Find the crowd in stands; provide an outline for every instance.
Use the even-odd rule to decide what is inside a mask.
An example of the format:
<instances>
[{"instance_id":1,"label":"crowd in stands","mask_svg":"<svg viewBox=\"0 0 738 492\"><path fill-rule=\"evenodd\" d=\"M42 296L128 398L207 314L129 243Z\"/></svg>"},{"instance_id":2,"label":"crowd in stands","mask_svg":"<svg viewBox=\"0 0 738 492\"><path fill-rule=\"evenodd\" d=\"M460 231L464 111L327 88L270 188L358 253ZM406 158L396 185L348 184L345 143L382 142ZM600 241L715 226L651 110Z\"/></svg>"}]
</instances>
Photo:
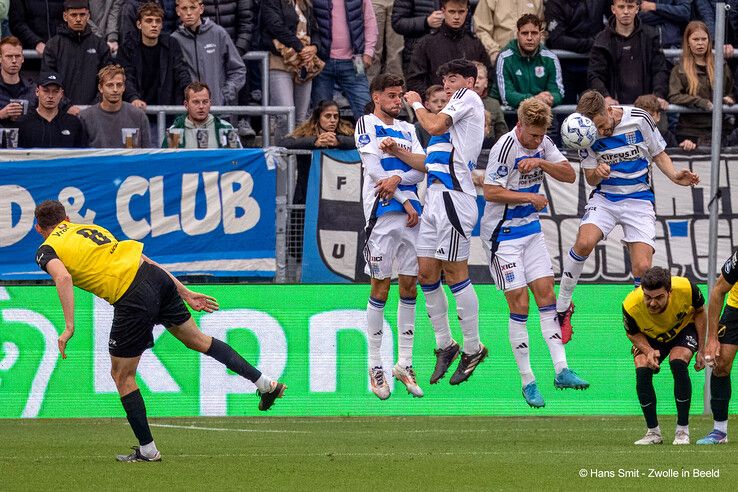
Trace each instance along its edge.
<instances>
[{"instance_id":1,"label":"crowd in stands","mask_svg":"<svg viewBox=\"0 0 738 492\"><path fill-rule=\"evenodd\" d=\"M19 129L21 147L159 147L235 147L237 138L254 136L250 119L210 115L210 107L255 104L295 107L298 129L287 138L286 118L275 118L275 136L284 146L343 147L341 125L324 125L322 110L356 121L370 104L369 83L377 74L391 72L405 77L407 89L422 93L427 110L440 111L447 99L436 69L456 57L475 61L479 75L475 88L488 110L485 147L491 146L516 120L502 111L514 109L526 98L534 97L548 105L574 104L581 92L592 87L603 94L609 104L639 104L660 119L660 128L670 142L688 151L710 143L713 86L716 69L711 49L715 28L715 0L155 0L0 0L3 39L0 43L0 126ZM733 51L738 44L738 0L728 0L723 103L735 104ZM182 116L169 119L171 134L161 141L152 120L143 113L149 105L182 105ZM251 51L269 52L269 101L261 101L259 66L243 58ZM659 118L670 103L706 111ZM23 49L37 51L41 65L24 70ZM736 143L732 118L725 118L725 143ZM560 60L553 50L564 50L588 56ZM682 56L667 58L662 49L681 48ZM413 112L407 107L401 116L413 122ZM421 141L428 138L419 127Z\"/></svg>"}]
</instances>

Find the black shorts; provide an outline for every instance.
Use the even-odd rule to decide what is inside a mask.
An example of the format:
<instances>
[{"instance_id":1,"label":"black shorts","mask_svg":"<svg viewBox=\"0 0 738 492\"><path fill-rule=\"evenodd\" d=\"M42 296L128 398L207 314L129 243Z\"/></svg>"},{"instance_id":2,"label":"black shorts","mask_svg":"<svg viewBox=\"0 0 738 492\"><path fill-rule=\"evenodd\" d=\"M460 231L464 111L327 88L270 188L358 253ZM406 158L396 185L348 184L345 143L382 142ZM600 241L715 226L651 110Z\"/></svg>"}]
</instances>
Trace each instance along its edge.
<instances>
[{"instance_id":1,"label":"black shorts","mask_svg":"<svg viewBox=\"0 0 738 492\"><path fill-rule=\"evenodd\" d=\"M683 347L687 348L694 354L698 349L698 338L696 328L693 322L686 326L671 340L667 342L661 342L647 336L645 337L652 348L659 351L659 365L668 357L671 350L675 347ZM642 353L634 346L632 346L631 352L634 357Z\"/></svg>"},{"instance_id":2,"label":"black shorts","mask_svg":"<svg viewBox=\"0 0 738 492\"><path fill-rule=\"evenodd\" d=\"M738 345L738 309L730 306L726 305L721 317L718 330L718 339L721 344L725 344Z\"/></svg>"},{"instance_id":3,"label":"black shorts","mask_svg":"<svg viewBox=\"0 0 738 492\"><path fill-rule=\"evenodd\" d=\"M129 358L140 356L145 350L154 346L152 330L155 325L160 324L169 327L185 323L191 316L179 294L173 281L162 269L145 261L140 267L132 283L120 299L114 305L114 312L109 341L109 352L112 356Z\"/></svg>"}]
</instances>

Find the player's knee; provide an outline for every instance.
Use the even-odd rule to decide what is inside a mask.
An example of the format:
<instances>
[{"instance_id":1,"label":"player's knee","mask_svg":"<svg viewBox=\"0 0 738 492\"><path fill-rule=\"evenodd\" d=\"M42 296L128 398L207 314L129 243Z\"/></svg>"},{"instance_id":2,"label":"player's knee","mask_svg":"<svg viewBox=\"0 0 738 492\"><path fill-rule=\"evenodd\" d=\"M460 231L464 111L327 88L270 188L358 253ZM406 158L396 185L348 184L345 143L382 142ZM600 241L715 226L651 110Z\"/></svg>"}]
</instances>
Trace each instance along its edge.
<instances>
[{"instance_id":1,"label":"player's knee","mask_svg":"<svg viewBox=\"0 0 738 492\"><path fill-rule=\"evenodd\" d=\"M439 279L436 275L431 272L420 271L418 275L418 282L422 285L430 285L436 283Z\"/></svg>"},{"instance_id":2,"label":"player's knee","mask_svg":"<svg viewBox=\"0 0 738 492\"><path fill-rule=\"evenodd\" d=\"M731 366L728 364L718 362L713 369L713 375L717 377L726 377L730 375L731 370Z\"/></svg>"},{"instance_id":3,"label":"player's knee","mask_svg":"<svg viewBox=\"0 0 738 492\"><path fill-rule=\"evenodd\" d=\"M135 380L135 374L127 370L118 368L111 368L111 376L117 388L119 389L123 388L133 380Z\"/></svg>"},{"instance_id":4,"label":"player's knee","mask_svg":"<svg viewBox=\"0 0 738 492\"><path fill-rule=\"evenodd\" d=\"M643 275L643 273L651 267L651 258L637 259L631 258L632 268L632 272L634 276L639 277Z\"/></svg>"}]
</instances>

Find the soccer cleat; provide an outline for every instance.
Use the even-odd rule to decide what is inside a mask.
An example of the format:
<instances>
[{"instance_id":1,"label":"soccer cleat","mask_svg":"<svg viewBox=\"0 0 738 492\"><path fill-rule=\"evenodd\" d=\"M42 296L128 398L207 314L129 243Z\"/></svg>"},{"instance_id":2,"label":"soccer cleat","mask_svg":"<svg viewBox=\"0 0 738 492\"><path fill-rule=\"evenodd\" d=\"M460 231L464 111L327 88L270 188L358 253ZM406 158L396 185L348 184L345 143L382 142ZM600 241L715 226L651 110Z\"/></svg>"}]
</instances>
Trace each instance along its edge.
<instances>
[{"instance_id":1,"label":"soccer cleat","mask_svg":"<svg viewBox=\"0 0 738 492\"><path fill-rule=\"evenodd\" d=\"M589 387L589 383L581 378L573 371L568 368L564 368L559 374L557 374L554 380L554 386L558 389L572 388L575 389L586 389Z\"/></svg>"},{"instance_id":2,"label":"soccer cleat","mask_svg":"<svg viewBox=\"0 0 738 492\"><path fill-rule=\"evenodd\" d=\"M574 312L575 308L573 301L567 310L563 312L558 312L557 316L561 329L562 344L566 344L571 340L573 333L573 328L571 322L571 318Z\"/></svg>"},{"instance_id":3,"label":"soccer cleat","mask_svg":"<svg viewBox=\"0 0 738 492\"><path fill-rule=\"evenodd\" d=\"M394 377L405 385L409 394L413 395L413 397L423 397L424 395L423 391L418 385L416 379L416 375L412 366L401 367L398 363L393 368L392 373Z\"/></svg>"},{"instance_id":4,"label":"soccer cleat","mask_svg":"<svg viewBox=\"0 0 738 492\"><path fill-rule=\"evenodd\" d=\"M449 367L458 356L460 352L460 347L454 340L451 345L443 349L435 349L434 353L436 357L436 364L433 372L430 378L430 384L436 384L439 380L443 378Z\"/></svg>"},{"instance_id":5,"label":"soccer cleat","mask_svg":"<svg viewBox=\"0 0 738 492\"><path fill-rule=\"evenodd\" d=\"M685 431L681 430L675 432L675 437L672 444L675 445L689 445L690 443L689 433Z\"/></svg>"},{"instance_id":6,"label":"soccer cleat","mask_svg":"<svg viewBox=\"0 0 738 492\"><path fill-rule=\"evenodd\" d=\"M269 410L274 403L277 398L281 398L287 388L285 384L277 382L273 382L273 388L270 392L262 393L259 391L257 391L257 395L261 398L258 406L259 410L264 411Z\"/></svg>"},{"instance_id":7,"label":"soccer cleat","mask_svg":"<svg viewBox=\"0 0 738 492\"><path fill-rule=\"evenodd\" d=\"M371 389L372 391L379 399L384 400L388 399L390 395L390 390L385 378L382 366L377 366L369 369L369 374Z\"/></svg>"},{"instance_id":8,"label":"soccer cleat","mask_svg":"<svg viewBox=\"0 0 738 492\"><path fill-rule=\"evenodd\" d=\"M450 385L457 385L465 381L469 378L476 368L488 355L488 350L484 345L480 344L480 348L478 352L470 355L462 352L460 361L455 372L450 379Z\"/></svg>"},{"instance_id":9,"label":"soccer cleat","mask_svg":"<svg viewBox=\"0 0 738 492\"><path fill-rule=\"evenodd\" d=\"M660 432L655 431L649 429L644 437L634 442L635 445L647 445L662 444L663 441Z\"/></svg>"},{"instance_id":10,"label":"soccer cleat","mask_svg":"<svg viewBox=\"0 0 738 492\"><path fill-rule=\"evenodd\" d=\"M157 462L161 461L161 455L159 451L157 451L155 456L150 458L147 457L142 454L138 445L131 448L133 452L127 455L117 455L116 459L120 462Z\"/></svg>"},{"instance_id":11,"label":"soccer cleat","mask_svg":"<svg viewBox=\"0 0 738 492\"><path fill-rule=\"evenodd\" d=\"M698 440L695 444L702 445L725 444L728 442L727 434L721 431L715 429L703 438Z\"/></svg>"},{"instance_id":12,"label":"soccer cleat","mask_svg":"<svg viewBox=\"0 0 738 492\"><path fill-rule=\"evenodd\" d=\"M522 393L526 401L530 407L536 408L540 408L545 407L545 402L537 387L535 380L527 385L522 389Z\"/></svg>"}]
</instances>

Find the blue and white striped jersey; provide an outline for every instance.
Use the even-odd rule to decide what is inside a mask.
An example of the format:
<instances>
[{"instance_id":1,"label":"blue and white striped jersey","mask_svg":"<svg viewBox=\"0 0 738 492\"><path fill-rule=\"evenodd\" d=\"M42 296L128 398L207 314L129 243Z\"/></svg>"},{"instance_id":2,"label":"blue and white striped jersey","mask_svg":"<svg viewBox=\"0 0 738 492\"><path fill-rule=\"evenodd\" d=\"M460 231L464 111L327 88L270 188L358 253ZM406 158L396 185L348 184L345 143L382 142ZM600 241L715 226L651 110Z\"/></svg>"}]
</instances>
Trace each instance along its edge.
<instances>
[{"instance_id":1,"label":"blue and white striped jersey","mask_svg":"<svg viewBox=\"0 0 738 492\"><path fill-rule=\"evenodd\" d=\"M526 149L518 140L515 128L502 136L490 151L484 183L503 187L512 191L532 193L539 193L545 174L539 167L523 175L518 168L519 163L528 158L539 158L552 162L559 162L567 160L549 137L545 136L540 146L534 150ZM481 222L480 233L482 239L497 242L521 238L541 231L539 213L532 204L510 204L487 202Z\"/></svg>"},{"instance_id":2,"label":"blue and white striped jersey","mask_svg":"<svg viewBox=\"0 0 738 492\"><path fill-rule=\"evenodd\" d=\"M424 176L422 172L414 170L399 158L380 150L380 144L384 139L391 138L401 147L416 154L425 154L417 137L415 128L412 124L395 119L391 125L387 125L374 114L363 115L358 121L355 130L355 137L357 148L361 156L364 169L364 180L362 192L365 218L378 217L389 212L406 213L402 204L397 199L387 200L379 200L375 195L375 187L378 179L395 175L399 175L403 178L398 188L410 201L420 215L422 209L417 193L417 183L421 181ZM370 155L379 160L382 169L372 170L370 161L366 158Z\"/></svg>"},{"instance_id":3,"label":"blue and white striped jersey","mask_svg":"<svg viewBox=\"0 0 738 492\"><path fill-rule=\"evenodd\" d=\"M449 115L452 119L453 123L446 134L432 137L427 150L426 167L428 174L428 185L438 181L443 184L447 189L460 191L476 197L476 191L471 178L471 171L476 168L477 160L481 151L484 135L485 112L483 104L479 97L473 90L464 88L456 91L448 103L440 112Z\"/></svg>"},{"instance_id":4,"label":"blue and white striped jersey","mask_svg":"<svg viewBox=\"0 0 738 492\"><path fill-rule=\"evenodd\" d=\"M666 144L650 115L644 110L628 106L622 106L623 114L621 121L615 128L612 136L598 138L590 148L579 151L582 169L595 169L599 160L610 165L610 175L597 186L595 192L601 194L610 201L618 201L630 198L655 202L650 177L652 158L665 150Z\"/></svg>"}]
</instances>

